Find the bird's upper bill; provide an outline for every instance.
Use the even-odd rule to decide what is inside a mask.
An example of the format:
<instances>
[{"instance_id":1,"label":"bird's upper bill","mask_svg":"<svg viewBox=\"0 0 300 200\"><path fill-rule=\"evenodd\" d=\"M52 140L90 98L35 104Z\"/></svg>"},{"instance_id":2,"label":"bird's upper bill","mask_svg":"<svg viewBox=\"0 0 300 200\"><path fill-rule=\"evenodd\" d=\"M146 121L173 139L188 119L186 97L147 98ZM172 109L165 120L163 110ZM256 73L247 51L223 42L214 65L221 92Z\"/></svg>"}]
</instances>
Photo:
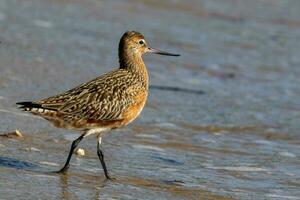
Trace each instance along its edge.
<instances>
[{"instance_id":1,"label":"bird's upper bill","mask_svg":"<svg viewBox=\"0 0 300 200\"><path fill-rule=\"evenodd\" d=\"M157 49L148 47L148 52L162 55L171 56L180 56L180 54L177 54L171 53Z\"/></svg>"},{"instance_id":2,"label":"bird's upper bill","mask_svg":"<svg viewBox=\"0 0 300 200\"><path fill-rule=\"evenodd\" d=\"M129 32L125 32L120 41L119 50L120 51L126 51L130 50L134 52L134 53L138 53L143 54L148 52L162 55L171 56L180 56L179 54L175 54L149 47L146 41L145 42L145 38L141 33L134 31L127 31Z\"/></svg>"}]
</instances>

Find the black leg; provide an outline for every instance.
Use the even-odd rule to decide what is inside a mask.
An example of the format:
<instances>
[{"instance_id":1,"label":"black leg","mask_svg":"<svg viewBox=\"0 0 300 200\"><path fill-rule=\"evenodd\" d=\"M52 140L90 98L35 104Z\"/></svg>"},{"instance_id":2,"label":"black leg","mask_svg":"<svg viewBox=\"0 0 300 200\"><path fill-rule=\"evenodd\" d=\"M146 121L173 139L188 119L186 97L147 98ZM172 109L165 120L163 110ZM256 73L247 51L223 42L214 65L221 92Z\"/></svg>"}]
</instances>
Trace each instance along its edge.
<instances>
[{"instance_id":1,"label":"black leg","mask_svg":"<svg viewBox=\"0 0 300 200\"><path fill-rule=\"evenodd\" d=\"M84 137L84 134L82 135L72 142L71 148L66 162L63 168L62 168L56 173L64 173L68 170L69 166L69 163L71 159L73 153L76 148L80 142Z\"/></svg>"},{"instance_id":2,"label":"black leg","mask_svg":"<svg viewBox=\"0 0 300 200\"><path fill-rule=\"evenodd\" d=\"M100 147L100 143L102 142L98 141L97 149L97 153L101 163L102 167L104 171L105 176L107 179L111 179L111 178L108 173L104 159L104 155Z\"/></svg>"}]
</instances>

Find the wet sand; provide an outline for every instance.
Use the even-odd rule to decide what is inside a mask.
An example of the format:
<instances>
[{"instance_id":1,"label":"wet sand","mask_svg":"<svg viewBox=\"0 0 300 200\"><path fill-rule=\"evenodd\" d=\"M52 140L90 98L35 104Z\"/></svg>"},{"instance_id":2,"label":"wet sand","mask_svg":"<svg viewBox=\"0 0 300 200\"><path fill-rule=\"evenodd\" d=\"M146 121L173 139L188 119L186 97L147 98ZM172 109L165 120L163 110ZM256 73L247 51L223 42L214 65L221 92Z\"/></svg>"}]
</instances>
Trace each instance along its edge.
<instances>
[{"instance_id":1,"label":"wet sand","mask_svg":"<svg viewBox=\"0 0 300 200\"><path fill-rule=\"evenodd\" d=\"M141 1L57 0L0 0L0 108L0 134L10 133L18 129L24 137L0 136L0 199L232 199L300 199L300 147L300 102L300 59L299 55L300 39L300 2L296 0L283 1L277 0L224 0L154 1L146 0ZM58 175L49 172L59 169L66 159L72 140L78 137L79 133L55 128L45 121L16 109L15 102L43 98L66 90L108 71L118 65L117 52L119 38L125 30L136 30L143 33L151 46L181 54L179 58L171 58L154 55L145 55L145 61L149 71L151 84L149 100L141 116L131 125L105 135L103 139L104 152L109 171L115 177L116 181L106 181L96 154L96 141L94 137L87 138L79 146L85 150L86 156L74 155L68 175Z\"/></svg>"}]
</instances>

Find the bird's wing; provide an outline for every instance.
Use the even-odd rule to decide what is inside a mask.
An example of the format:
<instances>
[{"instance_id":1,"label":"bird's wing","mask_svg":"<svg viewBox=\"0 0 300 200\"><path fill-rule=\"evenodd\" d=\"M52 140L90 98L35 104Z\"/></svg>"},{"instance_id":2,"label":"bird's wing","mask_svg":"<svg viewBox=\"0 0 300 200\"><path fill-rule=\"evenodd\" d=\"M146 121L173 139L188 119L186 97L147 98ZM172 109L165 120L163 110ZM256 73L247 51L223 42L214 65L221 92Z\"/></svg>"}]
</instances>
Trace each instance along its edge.
<instances>
[{"instance_id":1,"label":"bird's wing","mask_svg":"<svg viewBox=\"0 0 300 200\"><path fill-rule=\"evenodd\" d=\"M92 89L96 89L101 87L105 81L105 76L108 76L109 74L110 73L106 74L105 74L90 81L82 84L72 89L60 94L46 98L41 100L35 101L33 102L41 105L45 108L49 108L56 110L60 110L60 108L70 101L79 97L87 91L91 90ZM94 86L96 85L97 87Z\"/></svg>"},{"instance_id":2,"label":"bird's wing","mask_svg":"<svg viewBox=\"0 0 300 200\"><path fill-rule=\"evenodd\" d=\"M139 81L132 81L132 77L126 71L126 73L122 70L117 70L99 77L89 82L83 84L62 94L38 101L34 102L41 105L44 108L54 110L65 115L71 115L79 117L83 119L108 120L116 120L120 118L122 113L134 102L134 93L127 92L132 89L137 90L142 87Z\"/></svg>"}]
</instances>

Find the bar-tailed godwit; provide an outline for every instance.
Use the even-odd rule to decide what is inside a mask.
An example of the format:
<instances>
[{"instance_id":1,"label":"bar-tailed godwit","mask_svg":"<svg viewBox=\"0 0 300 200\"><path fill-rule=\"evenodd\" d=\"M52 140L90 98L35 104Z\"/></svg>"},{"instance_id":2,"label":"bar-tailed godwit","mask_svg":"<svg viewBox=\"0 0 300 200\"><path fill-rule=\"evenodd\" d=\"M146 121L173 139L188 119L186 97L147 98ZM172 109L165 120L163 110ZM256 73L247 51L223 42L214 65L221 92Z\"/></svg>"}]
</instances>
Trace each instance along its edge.
<instances>
[{"instance_id":1,"label":"bar-tailed godwit","mask_svg":"<svg viewBox=\"0 0 300 200\"><path fill-rule=\"evenodd\" d=\"M44 99L30 102L21 102L17 103L20 107L23 110L39 116L49 121L57 127L62 128L83 131L79 138L73 141L65 165L57 172L65 173L68 169L71 158L74 151L82 139L93 134L97 134L97 153L104 171L106 178L110 179L106 166L103 153L101 149L101 135L106 131L127 125L139 116L146 102L148 94L149 81L147 69L142 59L142 55L147 52L170 56L179 56L178 54L174 54L151 48L147 44L143 35L134 31L128 31L122 37L119 44L119 68L80 85L64 93Z\"/></svg>"}]
</instances>

